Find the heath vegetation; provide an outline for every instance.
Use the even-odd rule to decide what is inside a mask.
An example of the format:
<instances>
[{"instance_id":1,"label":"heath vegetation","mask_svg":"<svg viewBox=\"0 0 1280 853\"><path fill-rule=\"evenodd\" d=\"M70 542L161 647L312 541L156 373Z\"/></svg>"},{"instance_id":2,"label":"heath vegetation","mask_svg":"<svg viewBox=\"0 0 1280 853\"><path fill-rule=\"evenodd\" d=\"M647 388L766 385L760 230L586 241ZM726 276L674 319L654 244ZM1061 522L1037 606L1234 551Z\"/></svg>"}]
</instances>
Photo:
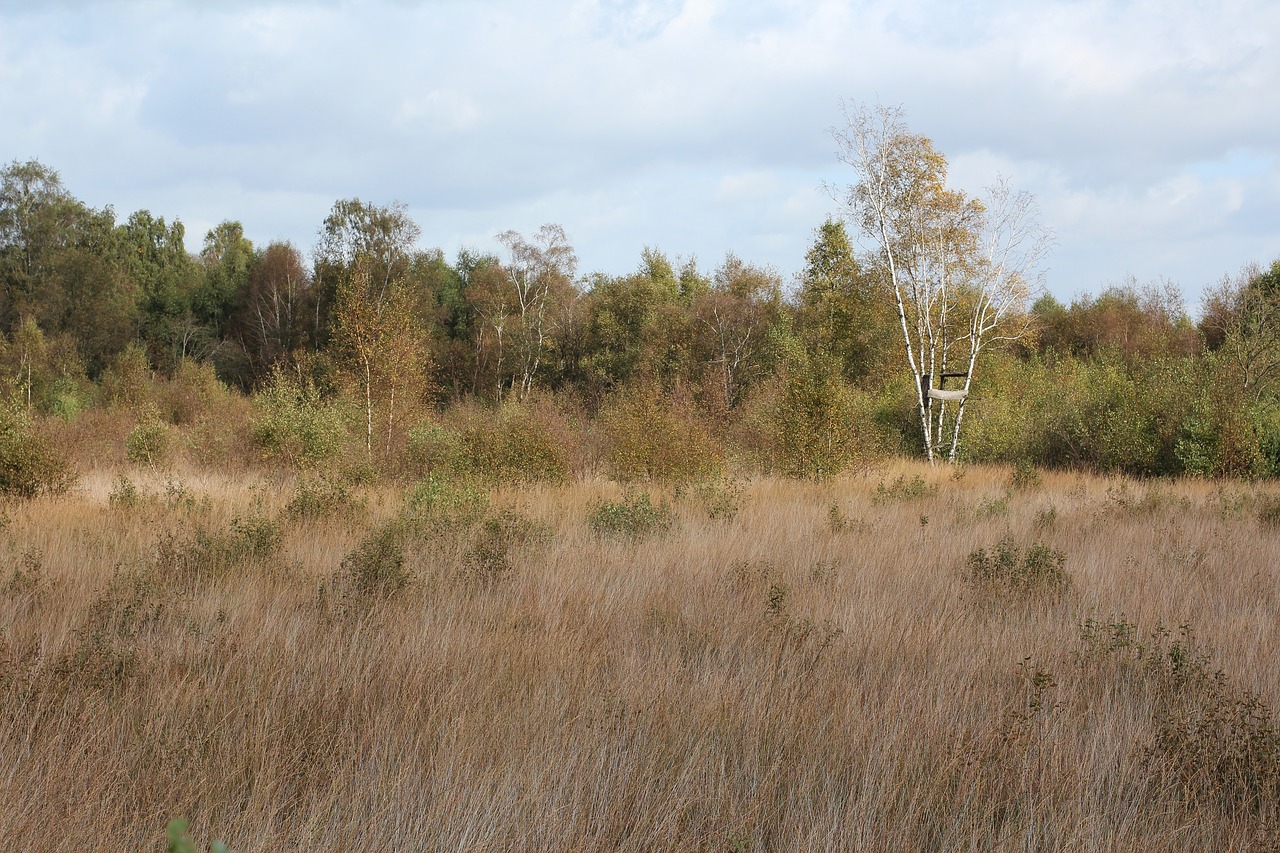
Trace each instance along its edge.
<instances>
[{"instance_id":1,"label":"heath vegetation","mask_svg":"<svg viewBox=\"0 0 1280 853\"><path fill-rule=\"evenodd\" d=\"M498 484L431 477L407 486L270 472L227 475L194 468L88 472L70 493L43 493L7 504L0 547L0 797L0 834L13 849L162 849L167 835L172 849L205 849L216 839L235 851L423 848L632 850L977 849L1274 850L1280 811L1278 537L1265 509L1278 499L1270 485L1131 481L1043 470L1036 487L1007 490L1012 469L968 465L962 478L914 462L894 465L813 482L754 477L689 486L622 487L603 479ZM1006 512L976 512L992 494L1005 494Z\"/></svg>"}]
</instances>

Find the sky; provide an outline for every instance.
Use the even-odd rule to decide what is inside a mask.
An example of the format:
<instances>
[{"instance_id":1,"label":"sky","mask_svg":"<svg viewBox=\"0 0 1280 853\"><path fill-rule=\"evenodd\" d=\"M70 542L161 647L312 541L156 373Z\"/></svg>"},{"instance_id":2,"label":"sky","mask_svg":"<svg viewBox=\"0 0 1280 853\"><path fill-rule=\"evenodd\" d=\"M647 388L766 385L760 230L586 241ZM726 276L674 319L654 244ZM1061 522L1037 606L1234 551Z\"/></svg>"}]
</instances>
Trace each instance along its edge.
<instances>
[{"instance_id":1,"label":"sky","mask_svg":"<svg viewBox=\"0 0 1280 853\"><path fill-rule=\"evenodd\" d=\"M1063 302L1125 281L1174 283L1194 313L1204 289L1249 263L1280 259L1280 4L1272 0L1055 0L867 0L384 0L380 2L217 0L0 0L0 163L36 159L59 172L67 189L92 207L113 206L120 218L137 209L184 222L191 251L218 221L238 219L257 246L284 239L309 252L334 201L354 197L376 204L404 203L422 230L421 247L501 252L494 235L557 223L566 229L585 273L635 271L646 245L712 269L730 252L794 279L817 227L840 210L828 189L854 180L836 158L831 128L842 120L841 103L902 106L912 131L929 136L950 161L950 186L977 195L1000 174L1034 195L1057 242L1045 268L1045 286Z\"/></svg>"}]
</instances>

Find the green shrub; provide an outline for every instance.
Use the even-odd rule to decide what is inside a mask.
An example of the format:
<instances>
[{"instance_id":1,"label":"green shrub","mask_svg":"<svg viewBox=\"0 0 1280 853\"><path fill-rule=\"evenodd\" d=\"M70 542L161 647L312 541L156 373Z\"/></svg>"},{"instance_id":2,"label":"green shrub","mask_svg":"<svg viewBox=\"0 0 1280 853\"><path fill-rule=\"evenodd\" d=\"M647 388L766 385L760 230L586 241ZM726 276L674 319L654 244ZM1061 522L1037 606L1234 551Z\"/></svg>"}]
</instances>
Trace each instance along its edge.
<instances>
[{"instance_id":1,"label":"green shrub","mask_svg":"<svg viewBox=\"0 0 1280 853\"><path fill-rule=\"evenodd\" d=\"M51 382L45 393L46 404L48 411L65 421L71 421L85 409L91 402L90 394L81 383L69 377L59 377Z\"/></svg>"},{"instance_id":2,"label":"green shrub","mask_svg":"<svg viewBox=\"0 0 1280 853\"><path fill-rule=\"evenodd\" d=\"M684 483L709 479L722 469L724 450L690 400L666 394L654 386L639 386L616 392L606 404L599 419L606 442L604 461L610 475L622 482L649 481Z\"/></svg>"},{"instance_id":3,"label":"green shrub","mask_svg":"<svg viewBox=\"0 0 1280 853\"><path fill-rule=\"evenodd\" d=\"M1018 547L1008 535L989 552L985 549L978 549L970 553L965 562L965 579L978 590L1003 598L1007 597L1020 598L1039 596L1058 597L1071 588L1071 577L1064 569L1065 553L1038 542L1024 550Z\"/></svg>"},{"instance_id":4,"label":"green shrub","mask_svg":"<svg viewBox=\"0 0 1280 853\"><path fill-rule=\"evenodd\" d=\"M897 501L912 501L932 497L937 493L938 487L927 483L922 476L917 475L909 479L903 474L890 483L882 481L878 483L872 497L872 503L880 504Z\"/></svg>"},{"instance_id":5,"label":"green shrub","mask_svg":"<svg viewBox=\"0 0 1280 853\"><path fill-rule=\"evenodd\" d=\"M616 502L601 502L590 514L588 524L591 530L602 535L616 535L636 539L670 529L674 523L674 514L666 503L653 504L648 493L643 492Z\"/></svg>"},{"instance_id":6,"label":"green shrub","mask_svg":"<svg viewBox=\"0 0 1280 853\"><path fill-rule=\"evenodd\" d=\"M141 496L137 487L133 482L121 473L115 479L108 497L108 505L117 509L131 509L137 507L141 502Z\"/></svg>"},{"instance_id":7,"label":"green shrub","mask_svg":"<svg viewBox=\"0 0 1280 853\"><path fill-rule=\"evenodd\" d=\"M170 447L169 427L157 417L154 412L149 412L140 419L126 439L126 457L131 463L157 467L167 461Z\"/></svg>"},{"instance_id":8,"label":"green shrub","mask_svg":"<svg viewBox=\"0 0 1280 853\"><path fill-rule=\"evenodd\" d=\"M322 398L314 383L309 380L296 381L277 369L269 382L254 396L255 415L252 421L252 433L267 459L275 459L297 466L318 465L333 458L348 438L346 418L339 406L333 402Z\"/></svg>"},{"instance_id":9,"label":"green shrub","mask_svg":"<svg viewBox=\"0 0 1280 853\"><path fill-rule=\"evenodd\" d=\"M490 482L563 482L568 476L570 467L566 448L551 430L547 414L532 406L518 403L506 403L498 410L495 417L488 418L467 432L466 439L473 473Z\"/></svg>"},{"instance_id":10,"label":"green shrub","mask_svg":"<svg viewBox=\"0 0 1280 853\"><path fill-rule=\"evenodd\" d=\"M1144 702L1154 709L1150 734L1143 745L1148 767L1159 786L1176 790L1190 809L1210 808L1229 818L1269 821L1280 811L1280 731L1274 710L1256 694L1232 685L1223 671L1213 669L1210 654L1201 649L1190 626L1182 625L1176 635L1161 626L1146 634L1122 617L1105 623L1089 618L1081 626L1081 642L1077 657L1083 667L1112 675L1118 688L1140 691Z\"/></svg>"},{"instance_id":11,"label":"green shrub","mask_svg":"<svg viewBox=\"0 0 1280 853\"><path fill-rule=\"evenodd\" d=\"M187 833L189 823L183 819L176 819L169 822L166 832L166 853L199 853L197 846ZM233 853L225 844L219 841L213 841L209 848L209 853Z\"/></svg>"},{"instance_id":12,"label":"green shrub","mask_svg":"<svg viewBox=\"0 0 1280 853\"><path fill-rule=\"evenodd\" d=\"M451 414L449 426L433 421L425 421L410 429L405 457L412 470L422 474L477 479L492 483L537 482L562 482L569 476L570 466L566 445L554 429L555 414L543 405L509 402L499 407L480 409L465 406Z\"/></svg>"},{"instance_id":13,"label":"green shrub","mask_svg":"<svg viewBox=\"0 0 1280 853\"><path fill-rule=\"evenodd\" d=\"M282 542L282 533L278 523L262 515L254 515L234 518L227 532L199 530L187 535L182 529L164 534L158 542L154 561L158 578L183 583L195 583L225 576L234 569L250 561L260 561L269 559L278 553Z\"/></svg>"},{"instance_id":14,"label":"green shrub","mask_svg":"<svg viewBox=\"0 0 1280 853\"><path fill-rule=\"evenodd\" d=\"M1010 487L1015 490L1024 491L1038 489L1042 482L1042 476L1033 463L1027 459L1020 459L1015 465L1010 478Z\"/></svg>"},{"instance_id":15,"label":"green shrub","mask_svg":"<svg viewBox=\"0 0 1280 853\"><path fill-rule=\"evenodd\" d=\"M303 477L299 479L294 495L285 507L285 513L289 518L315 520L337 515L346 515L358 512L363 508L359 501L351 494L350 487L340 480L324 476L316 477Z\"/></svg>"},{"instance_id":16,"label":"green shrub","mask_svg":"<svg viewBox=\"0 0 1280 853\"><path fill-rule=\"evenodd\" d=\"M488 508L489 500L487 492L471 481L451 479L435 475L431 475L414 485L406 495L406 509L411 520L417 524L435 528L460 527L478 523Z\"/></svg>"},{"instance_id":17,"label":"green shrub","mask_svg":"<svg viewBox=\"0 0 1280 853\"><path fill-rule=\"evenodd\" d=\"M356 598L362 600L391 598L403 592L413 580L413 572L407 567L402 542L402 530L397 524L391 524L382 527L369 534L350 552L343 558L341 565L341 580L346 589Z\"/></svg>"},{"instance_id":18,"label":"green shrub","mask_svg":"<svg viewBox=\"0 0 1280 853\"><path fill-rule=\"evenodd\" d=\"M791 335L778 335L783 365L764 411L772 447L772 467L790 476L822 478L836 474L873 453L878 443L872 421L872 399L859 393L842 379L838 359L806 349Z\"/></svg>"},{"instance_id":19,"label":"green shrub","mask_svg":"<svg viewBox=\"0 0 1280 853\"><path fill-rule=\"evenodd\" d=\"M406 451L407 461L413 469L428 474L467 476L472 473L473 463L469 446L463 435L434 421L425 421L409 429Z\"/></svg>"},{"instance_id":20,"label":"green shrub","mask_svg":"<svg viewBox=\"0 0 1280 853\"><path fill-rule=\"evenodd\" d=\"M36 431L27 413L20 407L12 405L0 408L0 495L29 498L44 494L62 494L70 488L73 478L70 468L48 439Z\"/></svg>"},{"instance_id":21,"label":"green shrub","mask_svg":"<svg viewBox=\"0 0 1280 853\"><path fill-rule=\"evenodd\" d=\"M738 481L732 478L698 484L693 491L710 519L715 520L732 521L741 509L742 493L742 484Z\"/></svg>"},{"instance_id":22,"label":"green shrub","mask_svg":"<svg viewBox=\"0 0 1280 853\"><path fill-rule=\"evenodd\" d=\"M151 365L145 349L138 342L131 342L116 357L112 364L103 372L100 382L101 393L110 405L136 409L141 409L154 404L155 394Z\"/></svg>"},{"instance_id":23,"label":"green shrub","mask_svg":"<svg viewBox=\"0 0 1280 853\"><path fill-rule=\"evenodd\" d=\"M1257 512L1257 517L1260 523L1268 527L1275 528L1280 527L1280 497L1271 495L1263 495L1256 500Z\"/></svg>"}]
</instances>

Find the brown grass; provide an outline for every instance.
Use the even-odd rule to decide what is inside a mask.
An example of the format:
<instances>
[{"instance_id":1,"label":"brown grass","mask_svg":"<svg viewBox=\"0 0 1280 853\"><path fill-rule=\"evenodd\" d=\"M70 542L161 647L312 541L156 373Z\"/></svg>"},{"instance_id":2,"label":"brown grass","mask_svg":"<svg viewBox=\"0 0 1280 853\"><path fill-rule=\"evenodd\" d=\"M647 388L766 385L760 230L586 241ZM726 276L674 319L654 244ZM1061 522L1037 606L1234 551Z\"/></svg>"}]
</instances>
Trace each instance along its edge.
<instances>
[{"instance_id":1,"label":"brown grass","mask_svg":"<svg viewBox=\"0 0 1280 853\"><path fill-rule=\"evenodd\" d=\"M0 837L4 850L159 850L168 819L187 816L197 839L221 838L236 850L1107 850L1180 851L1274 849L1280 796L1268 781L1236 784L1212 760L1217 744L1201 738L1193 756L1169 728L1196 718L1199 687L1158 675L1127 650L1092 651L1081 642L1084 620L1131 625L1161 654L1155 627L1192 625L1205 673L1223 671L1219 697L1255 694L1265 716L1280 705L1280 531L1256 521L1262 486L1138 482L1046 473L1039 486L1008 492L1008 469L933 470L905 463L833 482L745 481L735 517L712 519L691 491L660 493L677 511L674 528L644 539L596 536L586 524L593 507L623 491L605 480L492 492L489 516L508 508L530 536L431 518L404 519L395 489L362 489L356 506L298 520L285 513L293 481L197 472L131 473L141 498L131 507L110 504L116 471L92 472L71 497L8 505L0 545ZM1072 584L1062 596L996 596L965 580L966 556L1004 539L1062 550ZM378 530L400 551L409 586L362 594L343 559ZM245 518L279 526L278 551L237 550ZM1215 729L1224 752L1267 748L1265 731L1251 742ZM892 494L899 477L924 479L924 495Z\"/></svg>"}]
</instances>

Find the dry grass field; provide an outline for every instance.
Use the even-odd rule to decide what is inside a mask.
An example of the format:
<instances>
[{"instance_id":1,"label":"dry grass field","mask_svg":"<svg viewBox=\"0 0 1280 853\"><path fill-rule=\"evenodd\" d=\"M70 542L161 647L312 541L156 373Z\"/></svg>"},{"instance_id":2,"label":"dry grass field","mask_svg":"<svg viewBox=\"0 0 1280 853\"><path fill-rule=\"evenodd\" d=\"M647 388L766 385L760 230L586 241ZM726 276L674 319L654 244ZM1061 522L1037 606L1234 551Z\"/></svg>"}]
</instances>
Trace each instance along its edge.
<instances>
[{"instance_id":1,"label":"dry grass field","mask_svg":"<svg viewBox=\"0 0 1280 853\"><path fill-rule=\"evenodd\" d=\"M0 543L0 849L17 851L162 850L166 822L184 816L201 845L217 837L237 851L596 850L1234 851L1280 849L1280 623L1280 508L1269 485L1122 481L1052 473L1012 480L1008 468L930 469L904 463L824 483L756 479L689 490L651 489L652 504L620 502L622 488L604 481L487 491L440 484L411 490L193 472L93 472L70 496L7 505Z\"/></svg>"}]
</instances>

